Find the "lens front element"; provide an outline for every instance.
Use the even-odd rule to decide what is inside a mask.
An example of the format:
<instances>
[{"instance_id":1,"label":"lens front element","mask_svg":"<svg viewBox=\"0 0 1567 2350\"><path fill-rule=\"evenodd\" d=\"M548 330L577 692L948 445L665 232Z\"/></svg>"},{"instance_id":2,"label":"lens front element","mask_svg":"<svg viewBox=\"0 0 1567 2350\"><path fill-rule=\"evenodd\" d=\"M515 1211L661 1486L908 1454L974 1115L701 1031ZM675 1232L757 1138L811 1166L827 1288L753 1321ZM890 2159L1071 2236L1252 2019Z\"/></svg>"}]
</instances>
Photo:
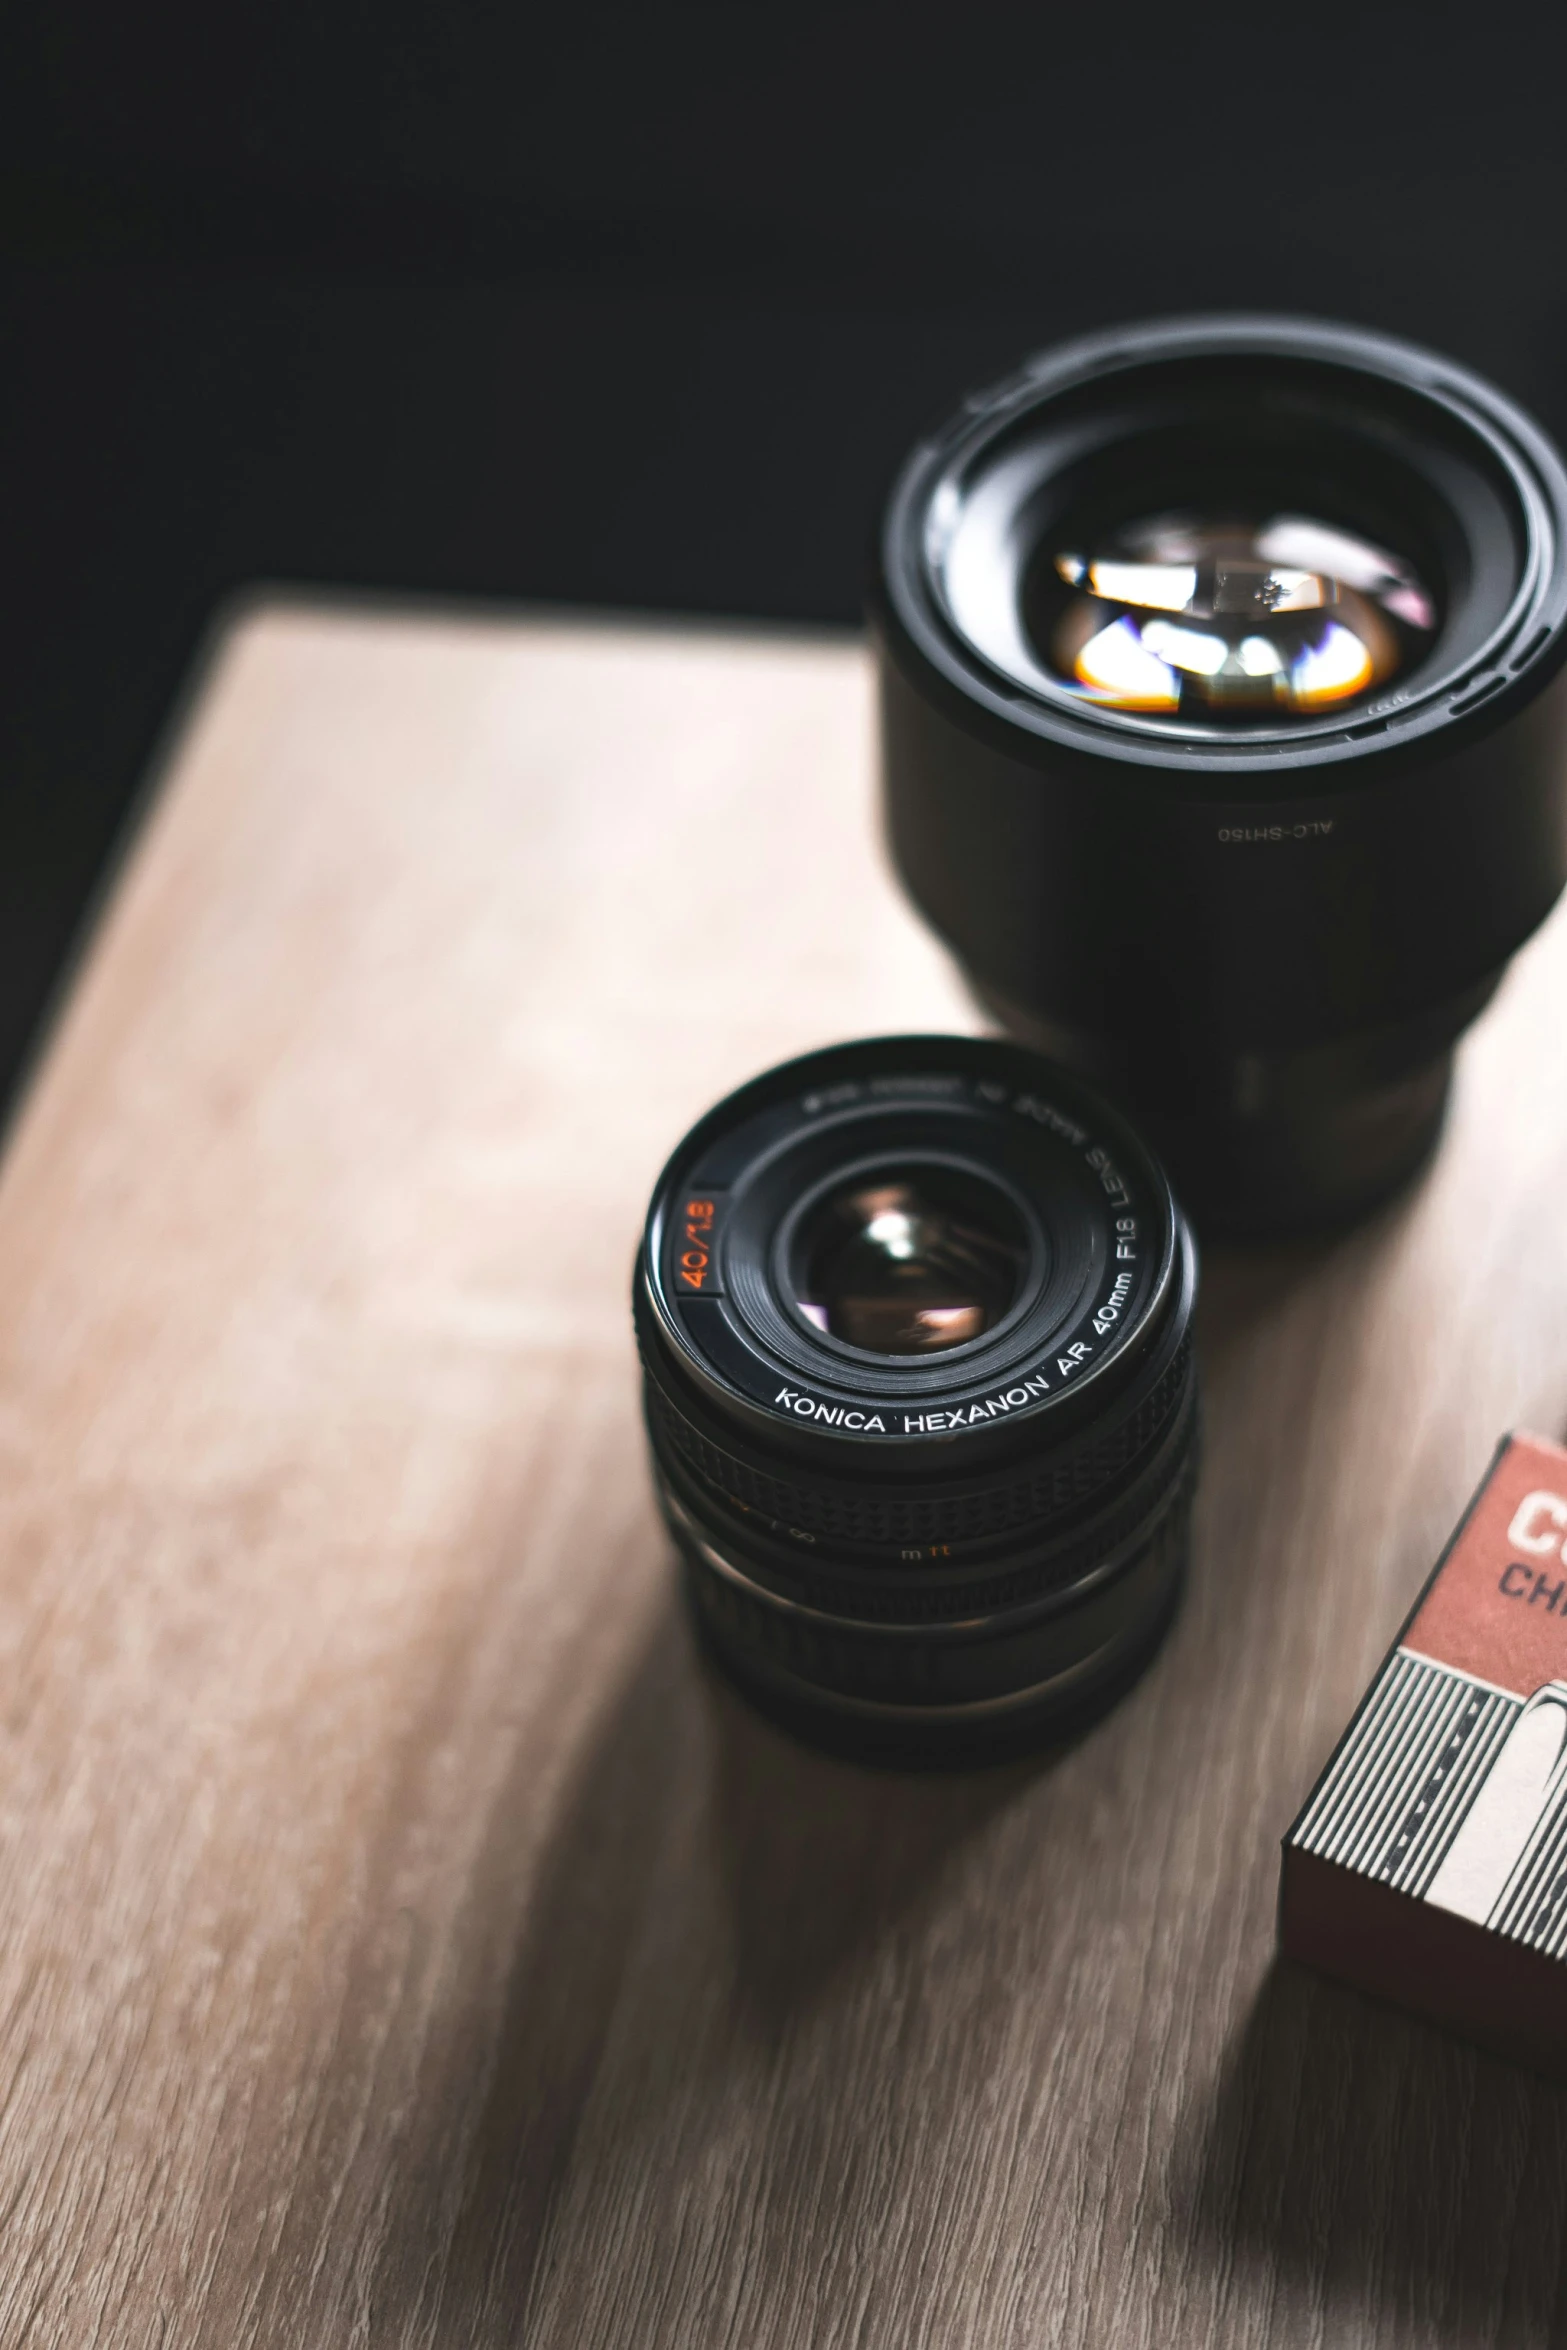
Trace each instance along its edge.
<instances>
[{"instance_id":1,"label":"lens front element","mask_svg":"<svg viewBox=\"0 0 1567 2350\"><path fill-rule=\"evenodd\" d=\"M1412 565L1356 534L1301 514L1281 512L1257 520L1172 512L1086 542L1053 546L1029 593L1031 632L1048 671L1096 706L1110 710L1244 724L1323 715L1387 685L1424 657L1438 623L1438 603Z\"/></svg>"},{"instance_id":2,"label":"lens front element","mask_svg":"<svg viewBox=\"0 0 1567 2350\"><path fill-rule=\"evenodd\" d=\"M933 1168L860 1177L835 1190L809 1213L797 1242L796 1308L808 1322L847 1345L887 1356L927 1355L969 1343L995 1327L1012 1307L1027 1251L1026 1236L1016 1212L996 1189L951 1171Z\"/></svg>"}]
</instances>

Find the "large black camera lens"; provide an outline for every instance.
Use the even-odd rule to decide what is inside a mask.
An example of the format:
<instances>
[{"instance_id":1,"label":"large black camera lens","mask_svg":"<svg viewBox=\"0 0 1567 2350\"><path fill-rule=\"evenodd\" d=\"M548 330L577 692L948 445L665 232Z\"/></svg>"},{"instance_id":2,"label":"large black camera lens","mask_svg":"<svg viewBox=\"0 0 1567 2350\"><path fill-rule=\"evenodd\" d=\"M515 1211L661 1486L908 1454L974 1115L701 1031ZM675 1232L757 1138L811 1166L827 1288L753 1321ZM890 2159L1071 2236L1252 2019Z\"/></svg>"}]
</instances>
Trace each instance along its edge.
<instances>
[{"instance_id":1,"label":"large black camera lens","mask_svg":"<svg viewBox=\"0 0 1567 2350\"><path fill-rule=\"evenodd\" d=\"M1230 319L1133 328L1051 350L962 412L908 461L885 514L872 607L880 654L885 793L893 853L914 898L962 959L979 996L1013 1032L1116 1089L1145 1119L1199 1223L1230 1232L1283 1229L1357 1214L1414 1172L1438 1136L1456 1041L1567 877L1567 474L1541 431L1491 386L1429 353L1383 338L1294 321Z\"/></svg>"},{"instance_id":2,"label":"large black camera lens","mask_svg":"<svg viewBox=\"0 0 1567 2350\"><path fill-rule=\"evenodd\" d=\"M760 1702L815 1737L907 1760L961 1759L1038 1738L1113 1694L1151 1653L1179 1595L1195 1462L1194 1249L1163 1172L1135 1133L1084 1084L1016 1045L948 1038L897 1038L844 1046L774 1070L719 1105L678 1148L655 1192L634 1290L656 1480L701 1630L729 1670Z\"/></svg>"}]
</instances>

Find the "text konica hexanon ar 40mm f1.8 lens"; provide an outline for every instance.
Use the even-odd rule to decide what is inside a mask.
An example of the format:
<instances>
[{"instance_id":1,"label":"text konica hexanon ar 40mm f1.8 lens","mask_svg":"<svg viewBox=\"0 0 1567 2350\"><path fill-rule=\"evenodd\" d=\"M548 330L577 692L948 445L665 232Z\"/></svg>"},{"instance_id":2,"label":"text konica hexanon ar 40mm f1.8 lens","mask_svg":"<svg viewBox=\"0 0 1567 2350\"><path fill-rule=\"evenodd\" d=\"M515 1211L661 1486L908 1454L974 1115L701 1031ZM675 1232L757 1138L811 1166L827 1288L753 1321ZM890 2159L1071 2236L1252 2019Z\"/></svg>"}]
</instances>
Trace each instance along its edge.
<instances>
[{"instance_id":1,"label":"text konica hexanon ar 40mm f1.8 lens","mask_svg":"<svg viewBox=\"0 0 1567 2350\"><path fill-rule=\"evenodd\" d=\"M702 1632L729 1670L762 1704L818 1739L918 1762L962 1758L1035 1739L1112 1694L1146 1658L1173 1610L1184 1565L1196 1439L1193 1243L1160 1167L1127 1124L1082 1083L1010 1044L908 1037L847 1045L776 1069L718 1105L681 1144L657 1186L635 1282L635 1310L656 1479Z\"/></svg>"},{"instance_id":2,"label":"text konica hexanon ar 40mm f1.8 lens","mask_svg":"<svg viewBox=\"0 0 1567 2350\"><path fill-rule=\"evenodd\" d=\"M916 901L957 952L984 1002L1016 1033L1114 1087L1146 1120L1200 1226L1278 1230L1358 1213L1414 1171L1437 1138L1457 1036L1488 998L1508 958L1554 903L1567 868L1567 477L1546 436L1494 387L1433 354L1378 336L1299 321L1240 318L1166 323L1109 333L1047 352L956 416L910 457L885 512L872 607L880 654L885 792L893 854Z\"/></svg>"}]
</instances>

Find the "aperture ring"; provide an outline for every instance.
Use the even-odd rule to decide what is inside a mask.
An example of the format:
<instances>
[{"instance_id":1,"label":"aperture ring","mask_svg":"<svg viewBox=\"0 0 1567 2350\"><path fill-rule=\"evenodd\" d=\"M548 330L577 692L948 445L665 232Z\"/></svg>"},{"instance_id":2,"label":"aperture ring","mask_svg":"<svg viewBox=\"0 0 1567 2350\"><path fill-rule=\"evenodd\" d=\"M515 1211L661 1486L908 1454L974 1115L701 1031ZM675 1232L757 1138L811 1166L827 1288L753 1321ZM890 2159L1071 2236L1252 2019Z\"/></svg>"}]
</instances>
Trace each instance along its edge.
<instances>
[{"instance_id":1,"label":"aperture ring","mask_svg":"<svg viewBox=\"0 0 1567 2350\"><path fill-rule=\"evenodd\" d=\"M1064 1622L1035 1615L985 1628L981 1637L954 1640L951 1626L931 1626L926 1637L890 1637L884 1628L782 1610L723 1572L721 1562L675 1527L692 1597L705 1630L736 1670L786 1678L803 1698L873 1714L888 1706L930 1707L933 1715L1033 1693L1038 1684L1071 1677L1146 1635L1147 1624L1172 1601L1185 1568L1193 1478L1185 1477L1160 1513L1131 1539L1121 1553L1115 1574Z\"/></svg>"}]
</instances>

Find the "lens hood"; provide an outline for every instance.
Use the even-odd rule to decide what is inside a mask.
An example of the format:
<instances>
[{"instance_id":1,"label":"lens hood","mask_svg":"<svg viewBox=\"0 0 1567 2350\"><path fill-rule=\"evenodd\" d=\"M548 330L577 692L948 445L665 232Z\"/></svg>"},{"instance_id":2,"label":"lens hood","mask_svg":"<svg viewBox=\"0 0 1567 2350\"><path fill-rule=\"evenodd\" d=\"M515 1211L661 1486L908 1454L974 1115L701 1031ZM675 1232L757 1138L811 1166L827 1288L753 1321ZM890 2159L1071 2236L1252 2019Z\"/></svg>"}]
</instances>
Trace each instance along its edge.
<instances>
[{"instance_id":1,"label":"lens hood","mask_svg":"<svg viewBox=\"0 0 1567 2350\"><path fill-rule=\"evenodd\" d=\"M963 409L909 458L887 504L872 584L886 817L895 862L915 901L957 954L983 1002L1014 1032L1119 1093L1145 1122L1201 1226L1220 1231L1276 1231L1357 1214L1411 1174L1437 1138L1457 1039L1567 879L1567 474L1542 431L1494 387L1438 356L1382 336L1284 318L1207 318L1122 329L1049 350Z\"/></svg>"}]
</instances>

